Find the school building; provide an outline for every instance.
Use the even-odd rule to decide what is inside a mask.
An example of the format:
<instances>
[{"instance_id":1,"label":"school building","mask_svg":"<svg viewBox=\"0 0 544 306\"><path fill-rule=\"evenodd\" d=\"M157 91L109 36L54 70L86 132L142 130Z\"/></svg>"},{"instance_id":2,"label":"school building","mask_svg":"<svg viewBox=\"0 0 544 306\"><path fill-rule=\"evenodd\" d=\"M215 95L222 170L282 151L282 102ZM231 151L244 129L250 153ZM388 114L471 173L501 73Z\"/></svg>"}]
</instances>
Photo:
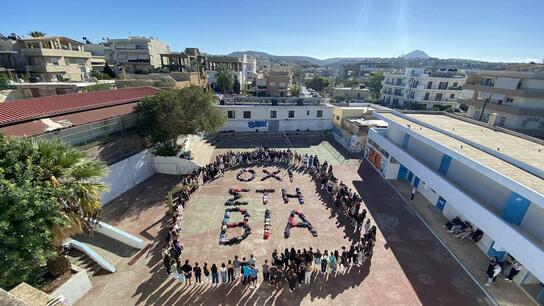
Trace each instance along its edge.
<instances>
[{"instance_id":1,"label":"school building","mask_svg":"<svg viewBox=\"0 0 544 306\"><path fill-rule=\"evenodd\" d=\"M418 193L432 203L449 219L459 216L462 220L470 222L475 230L480 228L485 234L477 244L480 250L490 256L496 256L501 260L511 255L524 266L513 281L542 304L544 296L544 226L544 141L511 131L452 114L442 113L404 112L380 110L373 113L375 117L388 123L386 128L370 128L364 156L387 180L404 180L417 188Z\"/></svg>"}]
</instances>

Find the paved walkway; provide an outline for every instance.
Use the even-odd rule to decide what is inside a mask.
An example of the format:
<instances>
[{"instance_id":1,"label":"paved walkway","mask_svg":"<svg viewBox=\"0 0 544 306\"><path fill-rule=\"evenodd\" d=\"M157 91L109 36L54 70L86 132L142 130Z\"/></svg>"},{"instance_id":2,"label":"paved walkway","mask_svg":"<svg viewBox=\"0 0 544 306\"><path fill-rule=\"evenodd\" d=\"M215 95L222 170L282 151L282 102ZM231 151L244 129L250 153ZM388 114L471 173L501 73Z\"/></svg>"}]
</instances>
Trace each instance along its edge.
<instances>
[{"instance_id":1,"label":"paved walkway","mask_svg":"<svg viewBox=\"0 0 544 306\"><path fill-rule=\"evenodd\" d=\"M418 213L455 255L460 259L470 272L478 281L482 285L487 282L487 277L485 273L489 259L476 245L472 245L466 240L460 240L453 237L443 226L448 220L439 210L421 195L417 194L413 201L409 201L412 186L406 182L394 180L390 181L397 191L402 195L405 200L408 200ZM503 277L498 277L496 281L492 286L485 288L497 301L501 305L536 305L536 303L515 284L504 281Z\"/></svg>"},{"instance_id":2,"label":"paved walkway","mask_svg":"<svg viewBox=\"0 0 544 306\"><path fill-rule=\"evenodd\" d=\"M359 174L363 180L352 182L361 195L387 242L386 248L390 249L395 255L418 297L423 305L488 305L492 303L485 294L418 218L414 211L407 206L403 200L366 160L360 165Z\"/></svg>"}]
</instances>

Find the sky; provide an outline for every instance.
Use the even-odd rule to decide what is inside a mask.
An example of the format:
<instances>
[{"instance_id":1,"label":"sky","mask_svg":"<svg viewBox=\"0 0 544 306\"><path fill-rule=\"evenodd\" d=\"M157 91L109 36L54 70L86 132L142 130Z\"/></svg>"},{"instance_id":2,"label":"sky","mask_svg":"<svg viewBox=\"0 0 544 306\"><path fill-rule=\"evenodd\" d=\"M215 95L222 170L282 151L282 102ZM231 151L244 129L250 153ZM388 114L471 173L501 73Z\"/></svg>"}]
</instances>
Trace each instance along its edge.
<instances>
[{"instance_id":1,"label":"sky","mask_svg":"<svg viewBox=\"0 0 544 306\"><path fill-rule=\"evenodd\" d=\"M196 47L209 54L227 54L233 51L261 51L276 55L289 55L310 56L322 59L333 57L396 57L416 49L423 50L432 57L472 59L494 61L542 61L544 57L544 0L327 0L205 0L189 1L95 0L91 1L71 0L3 0L0 9L0 33L24 35L35 29L51 35L60 35L79 40L84 36L98 43L104 38L121 38L130 35L156 37L166 42L172 51L183 51L185 47Z\"/></svg>"}]
</instances>

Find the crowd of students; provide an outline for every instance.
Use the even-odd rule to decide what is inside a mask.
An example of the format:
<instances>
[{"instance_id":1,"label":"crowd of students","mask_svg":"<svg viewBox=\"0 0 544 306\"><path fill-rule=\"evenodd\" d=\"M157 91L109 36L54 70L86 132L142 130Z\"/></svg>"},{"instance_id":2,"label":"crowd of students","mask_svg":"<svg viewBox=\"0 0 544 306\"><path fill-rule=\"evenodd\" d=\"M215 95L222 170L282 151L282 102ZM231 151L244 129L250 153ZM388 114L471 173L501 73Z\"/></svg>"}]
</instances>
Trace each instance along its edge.
<instances>
[{"instance_id":1,"label":"crowd of students","mask_svg":"<svg viewBox=\"0 0 544 306\"><path fill-rule=\"evenodd\" d=\"M262 265L263 280L273 286L281 287L285 279L291 291L295 291L296 285L309 284L312 274L326 273L344 273L353 265L361 265L372 256L376 235L376 227L372 226L368 218L365 224L366 210L361 208L362 200L354 191L333 175L333 167L326 162L321 163L316 155L299 154L290 150L274 150L261 147L249 152L229 152L217 156L216 161L201 168L185 178L183 184L187 187L180 196L180 201L174 205L173 225L167 236L166 243L161 253L166 271L168 275L173 274L175 278L181 282L191 283L193 277L196 284L207 283L214 285L232 283L241 278L241 283L256 287L259 273L259 268L252 254L246 261L246 257L239 260L238 256L219 265L205 262L201 265L196 261L193 266L188 258L182 263L180 258L183 248L179 240L179 234L181 230L179 223L181 219L185 205L188 201L192 192L198 189L199 177L202 176L202 183L207 183L219 176L223 176L224 171L230 168L258 163L282 163L292 168L297 168L310 174L320 190L326 190L335 206L341 210L346 218L350 218L354 227L355 231L361 231L361 238L357 240L348 248L342 247L340 252L336 250L326 250L322 252L318 249L314 251L311 247L307 250L285 249L284 253L278 253L276 249L272 254L270 265L267 259Z\"/></svg>"}]
</instances>

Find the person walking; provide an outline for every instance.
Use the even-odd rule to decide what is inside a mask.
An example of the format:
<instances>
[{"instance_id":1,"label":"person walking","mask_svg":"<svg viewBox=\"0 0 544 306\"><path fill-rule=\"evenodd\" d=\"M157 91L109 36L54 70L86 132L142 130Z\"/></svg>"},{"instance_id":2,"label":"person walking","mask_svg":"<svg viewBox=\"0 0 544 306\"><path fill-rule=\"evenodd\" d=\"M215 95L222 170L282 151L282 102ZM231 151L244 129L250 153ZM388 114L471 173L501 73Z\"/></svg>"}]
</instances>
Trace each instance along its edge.
<instances>
[{"instance_id":1,"label":"person walking","mask_svg":"<svg viewBox=\"0 0 544 306\"><path fill-rule=\"evenodd\" d=\"M500 266L498 262L498 258L494 256L490 261L486 272L488 279L486 284L484 285L488 286L492 285L491 284L495 279L495 278L500 272L502 268Z\"/></svg>"},{"instance_id":2,"label":"person walking","mask_svg":"<svg viewBox=\"0 0 544 306\"><path fill-rule=\"evenodd\" d=\"M217 286L219 282L218 268L215 263L213 263L211 268L212 282L213 285Z\"/></svg>"},{"instance_id":3,"label":"person walking","mask_svg":"<svg viewBox=\"0 0 544 306\"><path fill-rule=\"evenodd\" d=\"M414 186L413 187L411 191L411 200L413 201L416 194L417 188L418 187Z\"/></svg>"},{"instance_id":4,"label":"person walking","mask_svg":"<svg viewBox=\"0 0 544 306\"><path fill-rule=\"evenodd\" d=\"M197 284L201 284L201 275L202 271L200 267L199 266L198 262L196 262L194 268L193 266L193 271L195 278L195 283Z\"/></svg>"},{"instance_id":5,"label":"person walking","mask_svg":"<svg viewBox=\"0 0 544 306\"><path fill-rule=\"evenodd\" d=\"M289 286L289 290L293 293L296 289L297 276L297 272L292 269L291 268L287 274L287 281Z\"/></svg>"},{"instance_id":6,"label":"person walking","mask_svg":"<svg viewBox=\"0 0 544 306\"><path fill-rule=\"evenodd\" d=\"M228 282L230 283L234 281L234 265L233 265L231 260L228 260L227 267Z\"/></svg>"},{"instance_id":7,"label":"person walking","mask_svg":"<svg viewBox=\"0 0 544 306\"><path fill-rule=\"evenodd\" d=\"M224 261L221 265L220 272L221 276L221 280L222 284L226 284L227 282L227 269L225 264Z\"/></svg>"}]
</instances>

